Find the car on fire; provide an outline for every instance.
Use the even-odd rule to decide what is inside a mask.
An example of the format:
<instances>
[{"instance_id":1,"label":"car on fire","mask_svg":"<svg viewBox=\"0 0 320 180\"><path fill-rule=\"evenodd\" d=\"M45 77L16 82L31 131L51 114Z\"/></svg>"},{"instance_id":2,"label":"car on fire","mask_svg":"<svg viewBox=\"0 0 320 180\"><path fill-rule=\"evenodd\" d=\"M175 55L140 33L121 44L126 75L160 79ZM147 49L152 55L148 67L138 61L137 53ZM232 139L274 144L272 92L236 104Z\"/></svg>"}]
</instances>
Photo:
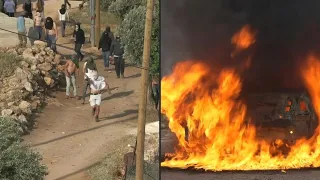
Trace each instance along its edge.
<instances>
[{"instance_id":1,"label":"car on fire","mask_svg":"<svg viewBox=\"0 0 320 180\"><path fill-rule=\"evenodd\" d=\"M309 97L306 93L300 94L295 94L283 94L279 96L271 98L271 96L261 96L262 98L255 97L258 101L254 106L253 111L251 108L251 116L254 124L257 128L257 138L260 139L260 138L270 142L275 146L279 145L279 140L281 140L282 144L289 146L294 143L298 139L303 137L308 138L313 135L314 131L318 124L317 117L314 111L311 101Z\"/></svg>"}]
</instances>

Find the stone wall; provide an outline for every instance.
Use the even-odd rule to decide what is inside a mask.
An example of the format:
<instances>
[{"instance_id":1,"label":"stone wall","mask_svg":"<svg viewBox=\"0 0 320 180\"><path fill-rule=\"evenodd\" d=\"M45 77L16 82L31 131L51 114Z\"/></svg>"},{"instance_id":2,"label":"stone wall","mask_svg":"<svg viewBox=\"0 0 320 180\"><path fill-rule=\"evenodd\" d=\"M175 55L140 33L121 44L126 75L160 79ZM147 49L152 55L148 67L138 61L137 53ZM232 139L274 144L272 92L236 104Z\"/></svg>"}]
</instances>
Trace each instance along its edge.
<instances>
[{"instance_id":1,"label":"stone wall","mask_svg":"<svg viewBox=\"0 0 320 180\"><path fill-rule=\"evenodd\" d=\"M46 47L46 43L40 41L36 41L34 46L30 48L4 48L0 49L0 52L12 53L22 57L22 60L12 76L6 78L0 79L0 108L1 116L10 117L21 124L21 132L27 132L31 123L33 112L36 112L46 100L49 90L57 86L63 77L63 67L60 63L60 56L55 54L50 48Z\"/></svg>"}]
</instances>

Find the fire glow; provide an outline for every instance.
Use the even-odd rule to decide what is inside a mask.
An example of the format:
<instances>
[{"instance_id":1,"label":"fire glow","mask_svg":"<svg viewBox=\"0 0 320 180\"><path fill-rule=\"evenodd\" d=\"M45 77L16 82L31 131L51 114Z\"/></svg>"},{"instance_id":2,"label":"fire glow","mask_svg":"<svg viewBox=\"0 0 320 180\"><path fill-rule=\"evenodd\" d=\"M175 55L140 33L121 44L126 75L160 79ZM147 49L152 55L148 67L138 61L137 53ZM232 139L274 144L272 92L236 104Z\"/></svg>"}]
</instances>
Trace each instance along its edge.
<instances>
[{"instance_id":1,"label":"fire glow","mask_svg":"<svg viewBox=\"0 0 320 180\"><path fill-rule=\"evenodd\" d=\"M245 104L238 99L242 87L240 75L233 69L224 69L215 75L207 65L198 61L185 61L177 64L174 69L172 74L162 79L161 84L161 111L169 120L169 127L176 136L178 140L178 144L173 154L166 154L166 160L160 164L165 167L185 169L191 167L197 169L202 169L214 171L233 170L264 170L287 169L295 169L305 167L320 167L320 138L319 133L320 129L319 125L310 139L302 138L298 139L291 147L290 152L286 155L280 154L275 156L270 153L270 143L256 138L256 127L247 124L245 119L247 108ZM313 106L318 117L320 117L320 85L318 81L320 78L320 61L314 56L310 56L306 58L306 66L301 68L301 75L304 81L306 88L311 96ZM250 32L249 26L245 26L238 33L233 36L232 41L235 45L237 51L246 49L255 42L255 33ZM187 138L185 132L185 127L189 128Z\"/></svg>"}]
</instances>

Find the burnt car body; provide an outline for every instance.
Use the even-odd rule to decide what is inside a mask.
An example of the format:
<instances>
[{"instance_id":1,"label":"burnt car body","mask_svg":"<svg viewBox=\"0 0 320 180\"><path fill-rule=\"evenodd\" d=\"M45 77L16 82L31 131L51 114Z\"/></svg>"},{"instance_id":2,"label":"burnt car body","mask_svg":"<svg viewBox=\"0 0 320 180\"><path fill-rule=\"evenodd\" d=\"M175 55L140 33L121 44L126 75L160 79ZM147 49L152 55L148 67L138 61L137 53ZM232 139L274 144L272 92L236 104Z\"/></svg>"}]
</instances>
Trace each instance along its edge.
<instances>
[{"instance_id":1,"label":"burnt car body","mask_svg":"<svg viewBox=\"0 0 320 180\"><path fill-rule=\"evenodd\" d=\"M281 94L276 96L272 95L265 95L261 98L255 97L257 101L255 105L251 106L251 109L249 115L253 121L252 122L257 128L257 137L272 142L276 142L276 140L280 140L290 145L290 144L295 143L296 140L303 137L308 138L312 136L314 131L318 124L317 118L314 111L311 101L307 94L303 93L301 94Z\"/></svg>"}]
</instances>

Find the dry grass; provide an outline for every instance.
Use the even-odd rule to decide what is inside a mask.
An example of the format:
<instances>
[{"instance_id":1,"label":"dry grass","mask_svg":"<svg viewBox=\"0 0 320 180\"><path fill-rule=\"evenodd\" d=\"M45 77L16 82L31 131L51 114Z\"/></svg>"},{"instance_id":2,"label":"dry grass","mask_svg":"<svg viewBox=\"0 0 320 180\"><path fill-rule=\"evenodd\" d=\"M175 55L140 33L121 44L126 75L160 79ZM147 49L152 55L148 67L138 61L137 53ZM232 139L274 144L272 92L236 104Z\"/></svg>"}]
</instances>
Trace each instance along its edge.
<instances>
[{"instance_id":1,"label":"dry grass","mask_svg":"<svg viewBox=\"0 0 320 180\"><path fill-rule=\"evenodd\" d=\"M18 66L22 59L19 57L13 54L7 53L0 53L0 78L8 77L9 76L13 75L13 74L15 70Z\"/></svg>"},{"instance_id":2,"label":"dry grass","mask_svg":"<svg viewBox=\"0 0 320 180\"><path fill-rule=\"evenodd\" d=\"M110 144L113 148L110 149L100 164L92 168L88 172L92 180L103 180L110 179L114 180L118 179L121 173L121 169L123 166L123 162L124 154L131 151L132 149L126 146L129 144L134 145L136 138L134 135L129 135L122 138L111 143ZM158 161L153 164L145 164L145 175L144 180L158 180L159 166ZM158 120L158 115L156 110L154 110L149 104L147 112L147 122L153 122ZM135 171L134 167L128 170L128 175L127 180L135 180Z\"/></svg>"},{"instance_id":3,"label":"dry grass","mask_svg":"<svg viewBox=\"0 0 320 180\"><path fill-rule=\"evenodd\" d=\"M79 12L78 10L71 12L70 13L70 18L77 22L80 22L81 24L81 28L86 32L90 32L90 23L91 23L89 10L86 6L82 11ZM106 26L109 25L111 28L113 32L115 29L121 21L122 20L118 18L110 13L101 11L100 13L100 17L101 31L102 33L104 31Z\"/></svg>"}]
</instances>

